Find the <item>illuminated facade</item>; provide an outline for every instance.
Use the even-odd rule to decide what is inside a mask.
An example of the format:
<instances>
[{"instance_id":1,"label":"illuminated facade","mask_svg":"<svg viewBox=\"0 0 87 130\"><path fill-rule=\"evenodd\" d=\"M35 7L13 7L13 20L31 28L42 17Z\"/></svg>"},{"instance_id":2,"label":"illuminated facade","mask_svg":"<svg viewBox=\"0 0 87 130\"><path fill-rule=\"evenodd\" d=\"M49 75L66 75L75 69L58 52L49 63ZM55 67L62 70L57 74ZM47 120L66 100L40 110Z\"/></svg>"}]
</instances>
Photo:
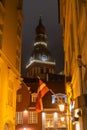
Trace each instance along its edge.
<instances>
[{"instance_id":1,"label":"illuminated facade","mask_svg":"<svg viewBox=\"0 0 87 130\"><path fill-rule=\"evenodd\" d=\"M43 98L43 108L44 108L42 112L41 113L37 113L36 110L35 105L36 107L37 90L39 84L38 83L38 79L25 78L22 83L21 87L17 92L17 99L16 120L16 130L47 130L47 129L51 130L56 129L63 130L67 130L67 126L66 113L65 115L63 111L61 113L58 108L58 103L61 101L65 103L67 102L67 99L65 94L61 94L65 92L64 80L64 76L62 75L57 75L55 79L55 76L51 75L51 77L47 83L47 87L51 89L56 94L54 95L49 91Z\"/></svg>"},{"instance_id":2,"label":"illuminated facade","mask_svg":"<svg viewBox=\"0 0 87 130\"><path fill-rule=\"evenodd\" d=\"M87 0L59 0L60 8L60 21L63 27L63 42L64 48L65 60L64 71L66 79L66 91L68 98L68 103L70 107L72 103L73 105L73 110L69 109L69 111L72 117L72 123L70 119L70 122L68 126L69 130L86 130L87 128L86 119L87 121L87 50L87 23ZM73 111L73 115L72 113Z\"/></svg>"},{"instance_id":3,"label":"illuminated facade","mask_svg":"<svg viewBox=\"0 0 87 130\"><path fill-rule=\"evenodd\" d=\"M21 80L20 76L21 64L21 48L22 40L21 42L22 24L23 19L22 10L22 1L20 0L11 0L13 1L5 0L0 0L0 130L15 130L15 121L16 103L16 91L19 89Z\"/></svg>"},{"instance_id":4,"label":"illuminated facade","mask_svg":"<svg viewBox=\"0 0 87 130\"><path fill-rule=\"evenodd\" d=\"M55 63L54 59L51 55L51 54L48 49L47 46L47 42L46 44L47 37L45 28L43 24L42 25L42 20L40 17L39 22L39 23L35 30L35 38L34 49L29 59L29 62L26 66L27 73L27 77L33 78L37 78L35 77L40 76L41 78L45 78L44 77L47 73L51 73L54 74L55 72Z\"/></svg>"}]
</instances>

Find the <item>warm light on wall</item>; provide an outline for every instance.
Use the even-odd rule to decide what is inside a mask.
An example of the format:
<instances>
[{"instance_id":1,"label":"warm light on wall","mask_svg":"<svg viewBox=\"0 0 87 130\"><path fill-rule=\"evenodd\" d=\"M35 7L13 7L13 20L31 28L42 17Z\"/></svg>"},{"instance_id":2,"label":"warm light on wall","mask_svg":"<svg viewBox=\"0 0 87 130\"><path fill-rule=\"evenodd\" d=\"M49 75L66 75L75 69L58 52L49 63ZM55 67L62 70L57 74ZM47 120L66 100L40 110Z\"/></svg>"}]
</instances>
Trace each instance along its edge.
<instances>
[{"instance_id":1,"label":"warm light on wall","mask_svg":"<svg viewBox=\"0 0 87 130\"><path fill-rule=\"evenodd\" d=\"M26 110L25 109L23 113L25 114L28 114L28 111Z\"/></svg>"},{"instance_id":2,"label":"warm light on wall","mask_svg":"<svg viewBox=\"0 0 87 130\"><path fill-rule=\"evenodd\" d=\"M25 128L23 128L23 130L28 130Z\"/></svg>"}]
</instances>

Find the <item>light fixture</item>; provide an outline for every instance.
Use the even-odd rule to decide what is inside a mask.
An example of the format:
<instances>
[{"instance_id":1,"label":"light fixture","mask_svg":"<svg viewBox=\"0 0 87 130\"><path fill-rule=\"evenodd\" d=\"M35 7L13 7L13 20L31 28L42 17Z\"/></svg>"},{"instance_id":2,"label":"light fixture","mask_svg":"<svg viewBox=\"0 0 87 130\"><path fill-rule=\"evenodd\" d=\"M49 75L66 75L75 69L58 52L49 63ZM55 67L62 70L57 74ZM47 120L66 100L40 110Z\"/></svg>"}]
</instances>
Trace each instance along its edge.
<instances>
[{"instance_id":1,"label":"light fixture","mask_svg":"<svg viewBox=\"0 0 87 130\"><path fill-rule=\"evenodd\" d=\"M63 117L60 118L62 122L66 119Z\"/></svg>"},{"instance_id":2,"label":"light fixture","mask_svg":"<svg viewBox=\"0 0 87 130\"><path fill-rule=\"evenodd\" d=\"M63 104L62 104L57 105L59 106L59 109L62 113L65 109L65 105Z\"/></svg>"},{"instance_id":3,"label":"light fixture","mask_svg":"<svg viewBox=\"0 0 87 130\"><path fill-rule=\"evenodd\" d=\"M23 112L24 114L28 114L28 111L25 109Z\"/></svg>"}]
</instances>

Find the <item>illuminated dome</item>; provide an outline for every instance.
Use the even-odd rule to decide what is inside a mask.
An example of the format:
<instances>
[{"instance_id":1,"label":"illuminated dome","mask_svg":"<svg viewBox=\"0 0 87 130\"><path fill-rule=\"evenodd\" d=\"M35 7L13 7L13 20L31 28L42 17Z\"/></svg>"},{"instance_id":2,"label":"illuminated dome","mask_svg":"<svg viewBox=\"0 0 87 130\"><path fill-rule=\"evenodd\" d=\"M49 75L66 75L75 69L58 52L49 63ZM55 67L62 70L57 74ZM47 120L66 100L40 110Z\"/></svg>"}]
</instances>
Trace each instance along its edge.
<instances>
[{"instance_id":1,"label":"illuminated dome","mask_svg":"<svg viewBox=\"0 0 87 130\"><path fill-rule=\"evenodd\" d=\"M35 46L30 58L30 61L35 60L40 60L44 62L44 61L53 62L54 62L54 60L52 56L51 55L51 54L47 48L44 44L40 44Z\"/></svg>"}]
</instances>

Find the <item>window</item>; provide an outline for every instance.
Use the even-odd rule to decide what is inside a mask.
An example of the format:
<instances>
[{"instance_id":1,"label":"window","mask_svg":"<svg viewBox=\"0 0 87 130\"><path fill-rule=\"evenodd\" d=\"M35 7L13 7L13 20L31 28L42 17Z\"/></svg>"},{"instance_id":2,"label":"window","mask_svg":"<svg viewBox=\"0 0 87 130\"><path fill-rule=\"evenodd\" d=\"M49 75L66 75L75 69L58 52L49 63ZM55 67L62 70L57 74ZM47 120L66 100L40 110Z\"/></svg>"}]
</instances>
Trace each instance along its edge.
<instances>
[{"instance_id":1,"label":"window","mask_svg":"<svg viewBox=\"0 0 87 130\"><path fill-rule=\"evenodd\" d=\"M22 101L22 94L17 94L17 103L23 102Z\"/></svg>"},{"instance_id":2,"label":"window","mask_svg":"<svg viewBox=\"0 0 87 130\"><path fill-rule=\"evenodd\" d=\"M57 112L49 113L44 113L43 111L42 115L43 121L42 119L42 124L45 130L46 129L58 129L58 113Z\"/></svg>"},{"instance_id":3,"label":"window","mask_svg":"<svg viewBox=\"0 0 87 130\"><path fill-rule=\"evenodd\" d=\"M46 73L49 73L49 68L46 68Z\"/></svg>"},{"instance_id":4,"label":"window","mask_svg":"<svg viewBox=\"0 0 87 130\"><path fill-rule=\"evenodd\" d=\"M23 112L17 112L16 115L16 124L22 124L23 122Z\"/></svg>"},{"instance_id":5,"label":"window","mask_svg":"<svg viewBox=\"0 0 87 130\"><path fill-rule=\"evenodd\" d=\"M40 73L43 74L43 68L40 68Z\"/></svg>"},{"instance_id":6,"label":"window","mask_svg":"<svg viewBox=\"0 0 87 130\"><path fill-rule=\"evenodd\" d=\"M46 114L45 127L46 128L50 128L48 127L53 128L55 123L54 122L54 118L53 113L51 114Z\"/></svg>"},{"instance_id":7,"label":"window","mask_svg":"<svg viewBox=\"0 0 87 130\"><path fill-rule=\"evenodd\" d=\"M31 95L32 99L31 97L31 102L36 102L37 94L38 93L32 93Z\"/></svg>"},{"instance_id":8,"label":"window","mask_svg":"<svg viewBox=\"0 0 87 130\"><path fill-rule=\"evenodd\" d=\"M56 102L55 100L55 96L53 94L52 96L52 104Z\"/></svg>"},{"instance_id":9,"label":"window","mask_svg":"<svg viewBox=\"0 0 87 130\"><path fill-rule=\"evenodd\" d=\"M28 123L31 124L37 124L38 120L38 115L36 111L29 111L29 117L28 115L29 119L28 117Z\"/></svg>"},{"instance_id":10,"label":"window","mask_svg":"<svg viewBox=\"0 0 87 130\"><path fill-rule=\"evenodd\" d=\"M76 130L80 130L80 124L78 123L76 123Z\"/></svg>"},{"instance_id":11,"label":"window","mask_svg":"<svg viewBox=\"0 0 87 130\"><path fill-rule=\"evenodd\" d=\"M65 102L66 103L67 102L67 98L65 94L59 93L60 94L52 95L52 103Z\"/></svg>"}]
</instances>

